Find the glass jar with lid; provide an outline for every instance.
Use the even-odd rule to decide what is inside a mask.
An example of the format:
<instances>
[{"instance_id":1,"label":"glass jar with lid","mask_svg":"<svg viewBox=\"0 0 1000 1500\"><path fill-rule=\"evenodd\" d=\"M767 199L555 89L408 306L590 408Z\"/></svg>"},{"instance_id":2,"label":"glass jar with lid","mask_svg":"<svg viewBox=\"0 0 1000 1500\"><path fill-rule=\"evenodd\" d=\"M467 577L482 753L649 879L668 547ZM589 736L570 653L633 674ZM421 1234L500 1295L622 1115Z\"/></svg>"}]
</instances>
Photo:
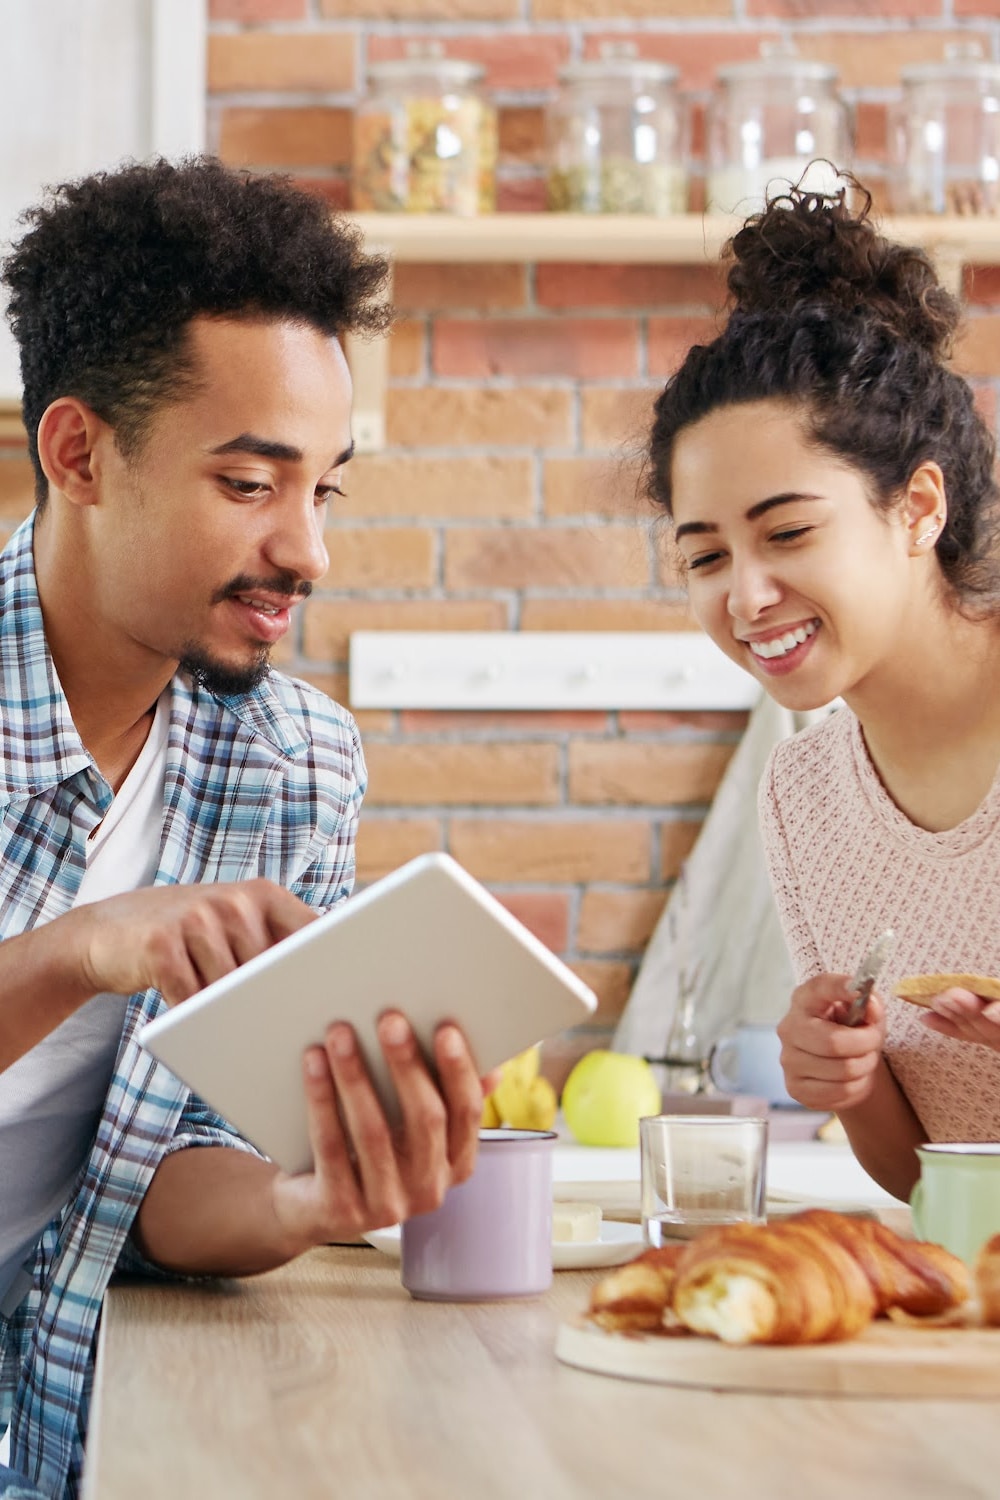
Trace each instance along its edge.
<instances>
[{"instance_id":1,"label":"glass jar with lid","mask_svg":"<svg viewBox=\"0 0 1000 1500\"><path fill-rule=\"evenodd\" d=\"M411 46L406 57L374 63L369 70L369 94L356 111L354 122L352 204L358 210L469 215L494 210L497 145L496 111L478 90L484 69L473 62L445 57L439 45Z\"/></svg>"},{"instance_id":2,"label":"glass jar with lid","mask_svg":"<svg viewBox=\"0 0 1000 1500\"><path fill-rule=\"evenodd\" d=\"M1000 209L1000 65L984 59L978 43L947 45L943 62L909 67L902 71L903 99L890 113L890 205L895 212L995 215Z\"/></svg>"},{"instance_id":3,"label":"glass jar with lid","mask_svg":"<svg viewBox=\"0 0 1000 1500\"><path fill-rule=\"evenodd\" d=\"M685 212L687 200L684 114L674 86L678 70L665 64L637 59L633 45L606 43L597 59L572 63L560 70L560 91L547 111L547 202L550 210L591 213L636 213L664 216Z\"/></svg>"},{"instance_id":4,"label":"glass jar with lid","mask_svg":"<svg viewBox=\"0 0 1000 1500\"><path fill-rule=\"evenodd\" d=\"M708 114L708 164L706 194L708 212L749 214L763 209L769 188L773 196L794 183L814 192L833 192L839 187L839 172L848 165L851 153L850 117L837 89L838 74L832 66L804 59L788 46L762 44L760 58L720 69Z\"/></svg>"}]
</instances>

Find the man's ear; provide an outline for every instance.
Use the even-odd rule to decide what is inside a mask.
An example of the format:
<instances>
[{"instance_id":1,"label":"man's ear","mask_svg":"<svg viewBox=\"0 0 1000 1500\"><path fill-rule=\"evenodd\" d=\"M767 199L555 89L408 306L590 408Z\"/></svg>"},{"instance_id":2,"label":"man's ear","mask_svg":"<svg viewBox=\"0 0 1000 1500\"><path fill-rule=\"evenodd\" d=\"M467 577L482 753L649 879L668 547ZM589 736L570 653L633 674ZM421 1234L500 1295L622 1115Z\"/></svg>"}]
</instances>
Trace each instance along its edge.
<instances>
[{"instance_id":1,"label":"man's ear","mask_svg":"<svg viewBox=\"0 0 1000 1500\"><path fill-rule=\"evenodd\" d=\"M48 406L39 423L37 438L39 460L48 481L50 490L61 492L72 505L83 506L95 504L99 497L99 478L100 464L95 449L114 437L106 423L85 403L74 397L58 397Z\"/></svg>"}]
</instances>

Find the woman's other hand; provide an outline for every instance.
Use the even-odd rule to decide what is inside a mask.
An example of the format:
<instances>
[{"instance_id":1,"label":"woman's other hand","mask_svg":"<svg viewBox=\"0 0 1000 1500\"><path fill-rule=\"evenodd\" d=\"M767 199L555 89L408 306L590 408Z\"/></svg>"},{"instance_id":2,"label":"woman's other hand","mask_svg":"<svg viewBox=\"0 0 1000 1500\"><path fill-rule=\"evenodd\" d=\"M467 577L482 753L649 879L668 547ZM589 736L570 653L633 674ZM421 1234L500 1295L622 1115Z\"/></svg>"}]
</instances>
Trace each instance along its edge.
<instances>
[{"instance_id":1,"label":"woman's other hand","mask_svg":"<svg viewBox=\"0 0 1000 1500\"><path fill-rule=\"evenodd\" d=\"M928 1002L930 1009L920 1017L928 1029L957 1040L979 1044L1000 1051L1000 1001L979 996L966 989L954 987L930 998Z\"/></svg>"}]
</instances>

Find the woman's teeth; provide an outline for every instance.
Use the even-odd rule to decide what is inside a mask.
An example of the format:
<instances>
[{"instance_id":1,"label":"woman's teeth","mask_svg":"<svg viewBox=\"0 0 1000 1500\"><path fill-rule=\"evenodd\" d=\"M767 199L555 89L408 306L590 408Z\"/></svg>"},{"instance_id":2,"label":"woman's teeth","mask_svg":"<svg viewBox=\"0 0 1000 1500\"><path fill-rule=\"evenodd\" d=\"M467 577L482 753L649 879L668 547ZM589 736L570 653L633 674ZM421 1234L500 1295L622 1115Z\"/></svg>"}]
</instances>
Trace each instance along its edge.
<instances>
[{"instance_id":1,"label":"woman's teeth","mask_svg":"<svg viewBox=\"0 0 1000 1500\"><path fill-rule=\"evenodd\" d=\"M767 641L749 641L750 649L754 655L766 659L772 659L784 656L815 633L817 626L814 622Z\"/></svg>"}]
</instances>

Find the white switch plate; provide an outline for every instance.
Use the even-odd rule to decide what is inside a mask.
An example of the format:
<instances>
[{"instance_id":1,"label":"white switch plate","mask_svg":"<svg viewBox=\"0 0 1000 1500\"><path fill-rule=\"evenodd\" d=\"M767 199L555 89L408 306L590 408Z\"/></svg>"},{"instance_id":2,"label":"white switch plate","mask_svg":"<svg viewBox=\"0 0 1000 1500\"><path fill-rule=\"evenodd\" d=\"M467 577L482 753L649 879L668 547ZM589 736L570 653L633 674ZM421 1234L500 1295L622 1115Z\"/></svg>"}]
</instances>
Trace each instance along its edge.
<instances>
[{"instance_id":1,"label":"white switch plate","mask_svg":"<svg viewBox=\"0 0 1000 1500\"><path fill-rule=\"evenodd\" d=\"M417 632L359 631L350 639L350 702L354 708L495 709L555 710L564 709L740 710L751 707L760 695L760 687L700 632Z\"/></svg>"}]
</instances>

